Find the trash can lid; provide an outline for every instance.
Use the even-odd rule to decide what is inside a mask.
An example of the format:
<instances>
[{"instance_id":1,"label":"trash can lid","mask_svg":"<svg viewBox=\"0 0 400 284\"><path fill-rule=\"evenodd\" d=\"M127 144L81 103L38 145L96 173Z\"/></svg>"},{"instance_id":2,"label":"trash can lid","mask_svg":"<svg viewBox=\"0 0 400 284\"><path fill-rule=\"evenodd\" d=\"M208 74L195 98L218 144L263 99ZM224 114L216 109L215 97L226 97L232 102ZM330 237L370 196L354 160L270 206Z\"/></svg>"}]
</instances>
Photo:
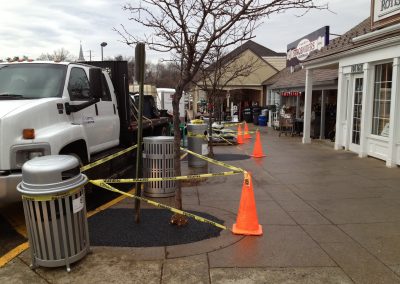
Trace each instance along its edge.
<instances>
[{"instance_id":1,"label":"trash can lid","mask_svg":"<svg viewBox=\"0 0 400 284\"><path fill-rule=\"evenodd\" d=\"M172 142L174 141L174 137L172 136L152 136L150 137L143 137L143 142L145 143L149 143Z\"/></svg>"},{"instance_id":2,"label":"trash can lid","mask_svg":"<svg viewBox=\"0 0 400 284\"><path fill-rule=\"evenodd\" d=\"M22 182L17 186L17 190L23 194L32 195L37 195L57 193L64 192L84 185L88 180L86 176L80 173L80 165L78 160L76 157L68 155L50 155L35 158L24 163L22 170Z\"/></svg>"}]
</instances>

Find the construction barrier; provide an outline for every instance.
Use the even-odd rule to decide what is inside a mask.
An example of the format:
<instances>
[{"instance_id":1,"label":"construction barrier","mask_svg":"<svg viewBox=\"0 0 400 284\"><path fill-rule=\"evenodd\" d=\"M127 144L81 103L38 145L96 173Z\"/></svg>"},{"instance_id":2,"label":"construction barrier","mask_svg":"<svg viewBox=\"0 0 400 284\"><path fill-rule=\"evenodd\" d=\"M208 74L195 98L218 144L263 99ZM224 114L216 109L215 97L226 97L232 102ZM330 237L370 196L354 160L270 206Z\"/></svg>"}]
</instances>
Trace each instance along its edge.
<instances>
[{"instance_id":1,"label":"construction barrier","mask_svg":"<svg viewBox=\"0 0 400 284\"><path fill-rule=\"evenodd\" d=\"M250 198L253 208L250 208L250 215L255 218L252 223L257 224L259 223L255 212L254 214L255 203L250 175L244 169L234 166L225 163L199 154L181 147L181 150L213 164L224 167L231 170L226 172L189 175L173 177L153 178L120 179L104 179L90 180L89 182L104 189L132 198L145 202L156 207L166 209L174 213L189 217L201 222L210 224L224 230L231 230L227 227L213 221L185 211L138 196L117 189L108 183L127 183L146 182L170 180L186 180L235 175L242 173L245 175L243 186L243 191L241 200L244 198L247 199L248 193L244 189L244 185L251 187ZM243 208L241 201L237 222L234 227L234 233L238 234L257 235L262 234L262 229L260 225L256 230L250 231L246 230L246 228L242 228L243 224L242 217L247 208ZM81 168L81 171L85 171L126 153L136 148L137 144L126 149L85 166ZM188 136L205 137L207 135L196 134L188 132ZM240 123L235 124L240 126ZM246 197L243 197L244 192Z\"/></svg>"}]
</instances>

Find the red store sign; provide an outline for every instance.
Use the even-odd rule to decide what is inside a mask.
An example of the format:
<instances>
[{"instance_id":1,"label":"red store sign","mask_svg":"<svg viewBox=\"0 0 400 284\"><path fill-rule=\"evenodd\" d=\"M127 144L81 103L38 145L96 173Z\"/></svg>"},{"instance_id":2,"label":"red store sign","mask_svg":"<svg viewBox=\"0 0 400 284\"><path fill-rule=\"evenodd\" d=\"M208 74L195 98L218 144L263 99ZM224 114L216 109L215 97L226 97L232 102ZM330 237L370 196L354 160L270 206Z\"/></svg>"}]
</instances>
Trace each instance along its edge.
<instances>
[{"instance_id":1,"label":"red store sign","mask_svg":"<svg viewBox=\"0 0 400 284\"><path fill-rule=\"evenodd\" d=\"M281 96L286 96L284 97L293 96L301 96L301 92L295 91L290 91L288 92L281 92Z\"/></svg>"}]
</instances>

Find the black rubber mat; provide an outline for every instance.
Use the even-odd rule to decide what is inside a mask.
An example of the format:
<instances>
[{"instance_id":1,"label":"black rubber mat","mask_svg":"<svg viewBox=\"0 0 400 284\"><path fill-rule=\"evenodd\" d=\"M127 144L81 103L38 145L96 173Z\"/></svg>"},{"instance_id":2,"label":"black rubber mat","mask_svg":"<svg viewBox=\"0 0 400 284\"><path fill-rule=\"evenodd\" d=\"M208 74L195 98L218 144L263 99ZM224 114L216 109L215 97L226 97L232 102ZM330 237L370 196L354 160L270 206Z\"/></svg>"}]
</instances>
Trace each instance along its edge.
<instances>
[{"instance_id":1,"label":"black rubber mat","mask_svg":"<svg viewBox=\"0 0 400 284\"><path fill-rule=\"evenodd\" d=\"M114 199L121 196L121 194L119 193L112 192L102 188L93 185L89 185L91 189L86 191L86 207L88 212L89 212ZM126 192L134 188L135 187L131 184L115 184L114 187L122 191ZM86 186L86 189L88 189L88 186Z\"/></svg>"},{"instance_id":2,"label":"black rubber mat","mask_svg":"<svg viewBox=\"0 0 400 284\"><path fill-rule=\"evenodd\" d=\"M0 257L19 245L27 241L27 239L26 239L13 229L13 228L4 218L0 216Z\"/></svg>"},{"instance_id":3,"label":"black rubber mat","mask_svg":"<svg viewBox=\"0 0 400 284\"><path fill-rule=\"evenodd\" d=\"M184 227L179 227L169 224L172 213L166 210L156 209L145 209L141 210L141 223L137 225L134 221L134 209L108 209L93 216L88 220L89 226L89 232L91 245L96 246L136 247L143 247L166 246L190 243L218 236L220 235L221 229L211 225L197 221L193 219L189 219L189 224ZM223 222L215 217L205 213L191 211L191 213L198 215L222 224Z\"/></svg>"},{"instance_id":4,"label":"black rubber mat","mask_svg":"<svg viewBox=\"0 0 400 284\"><path fill-rule=\"evenodd\" d=\"M215 154L214 159L220 161L229 161L242 160L249 159L250 157L249 155L239 154Z\"/></svg>"}]
</instances>

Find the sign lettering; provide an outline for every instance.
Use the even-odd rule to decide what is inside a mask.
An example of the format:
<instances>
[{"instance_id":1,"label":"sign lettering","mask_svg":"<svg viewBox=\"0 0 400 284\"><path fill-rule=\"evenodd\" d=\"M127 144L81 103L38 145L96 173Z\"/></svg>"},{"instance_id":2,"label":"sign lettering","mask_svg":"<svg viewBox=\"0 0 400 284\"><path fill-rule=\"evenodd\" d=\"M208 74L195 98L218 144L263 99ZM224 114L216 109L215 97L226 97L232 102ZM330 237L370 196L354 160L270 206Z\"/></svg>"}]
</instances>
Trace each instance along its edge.
<instances>
[{"instance_id":1,"label":"sign lettering","mask_svg":"<svg viewBox=\"0 0 400 284\"><path fill-rule=\"evenodd\" d=\"M356 65L352 65L351 68L351 73L362 73L363 71L363 64L354 64Z\"/></svg>"},{"instance_id":2,"label":"sign lettering","mask_svg":"<svg viewBox=\"0 0 400 284\"><path fill-rule=\"evenodd\" d=\"M372 0L371 21L372 29L387 26L395 23L400 22L400 0Z\"/></svg>"},{"instance_id":3,"label":"sign lettering","mask_svg":"<svg viewBox=\"0 0 400 284\"><path fill-rule=\"evenodd\" d=\"M299 64L303 61L307 59L313 51L319 50L325 46L329 43L329 26L326 26L313 32L287 45L287 67L295 66Z\"/></svg>"}]
</instances>

